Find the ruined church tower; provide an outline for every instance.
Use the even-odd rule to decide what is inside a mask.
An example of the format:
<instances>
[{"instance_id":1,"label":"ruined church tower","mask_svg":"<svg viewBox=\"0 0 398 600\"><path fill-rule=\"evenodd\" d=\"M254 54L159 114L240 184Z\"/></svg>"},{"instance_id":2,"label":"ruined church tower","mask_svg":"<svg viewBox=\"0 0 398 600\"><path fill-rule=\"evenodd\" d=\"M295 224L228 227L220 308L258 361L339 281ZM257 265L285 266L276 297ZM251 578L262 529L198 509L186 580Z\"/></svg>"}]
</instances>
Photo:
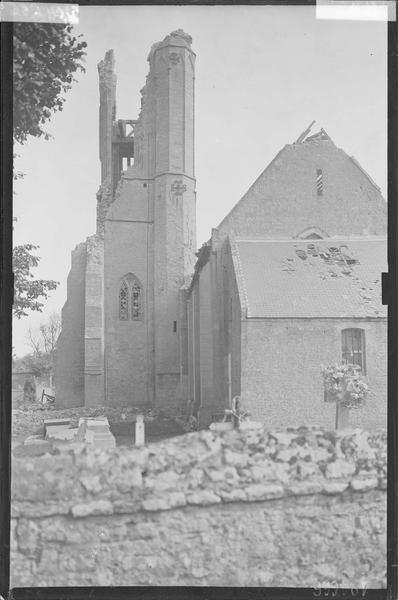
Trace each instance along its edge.
<instances>
[{"instance_id":1,"label":"ruined church tower","mask_svg":"<svg viewBox=\"0 0 398 600\"><path fill-rule=\"evenodd\" d=\"M152 47L148 57L149 71L142 93L141 110L137 119L116 119L116 81L113 52L109 51L98 66L100 89L100 138L101 186L97 196L97 232L72 253L72 267L68 280L68 298L63 310L63 325L58 347L56 382L56 402L60 406L140 405L144 403L166 406L175 404L181 395L181 355L183 327L181 288L194 267L196 243L196 209L194 159L194 76L195 55L191 48L191 37L179 29Z\"/></svg>"}]
</instances>

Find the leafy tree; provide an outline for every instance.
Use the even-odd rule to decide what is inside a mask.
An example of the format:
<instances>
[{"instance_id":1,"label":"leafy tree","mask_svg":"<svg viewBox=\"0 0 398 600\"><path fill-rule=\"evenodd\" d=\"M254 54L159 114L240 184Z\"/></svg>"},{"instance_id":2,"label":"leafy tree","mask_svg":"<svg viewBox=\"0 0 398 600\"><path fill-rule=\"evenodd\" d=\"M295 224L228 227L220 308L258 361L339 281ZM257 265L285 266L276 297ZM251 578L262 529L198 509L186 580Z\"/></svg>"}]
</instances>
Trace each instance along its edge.
<instances>
[{"instance_id":1,"label":"leafy tree","mask_svg":"<svg viewBox=\"0 0 398 600\"><path fill-rule=\"evenodd\" d=\"M63 95L70 89L74 80L73 73L79 70L84 72L83 62L87 44L79 38L83 36L74 36L72 26L60 24L24 23L15 23L14 28L14 52L13 59L14 81L14 105L13 116L14 140L22 144L26 142L28 136L50 138L49 134L43 130L42 125L48 121L53 113L62 110L65 99ZM52 280L35 280L30 270L38 265L40 258L31 253L39 247L32 244L24 244L13 248L13 262L15 287L13 312L17 319L27 315L27 310L41 311L44 303L39 300L47 299L49 291L56 289L58 283ZM14 172L14 180L23 177L22 173Z\"/></svg>"},{"instance_id":2,"label":"leafy tree","mask_svg":"<svg viewBox=\"0 0 398 600\"><path fill-rule=\"evenodd\" d=\"M81 40L82 35L74 36L72 25L41 23L15 23L14 28L14 56L13 60L14 80L14 139L22 144L26 141L28 135L49 138L49 134L43 130L42 125L48 121L53 113L62 110L65 99L63 95L71 88L74 81L73 74L79 70L84 72L83 62L85 55L86 42Z\"/></svg>"},{"instance_id":3,"label":"leafy tree","mask_svg":"<svg viewBox=\"0 0 398 600\"><path fill-rule=\"evenodd\" d=\"M38 377L48 377L53 375L55 361L56 343L61 330L61 320L59 314L53 313L47 322L41 324L37 333L34 333L30 328L28 334L28 340L33 352L23 358L23 363L26 368Z\"/></svg>"},{"instance_id":4,"label":"leafy tree","mask_svg":"<svg viewBox=\"0 0 398 600\"><path fill-rule=\"evenodd\" d=\"M14 298L13 313L15 317L20 318L27 315L27 310L42 312L43 302L39 301L47 299L49 291L56 289L58 282L50 280L35 279L30 270L38 265L40 258L31 253L39 247L31 244L25 244L14 247L13 252L14 288Z\"/></svg>"}]
</instances>

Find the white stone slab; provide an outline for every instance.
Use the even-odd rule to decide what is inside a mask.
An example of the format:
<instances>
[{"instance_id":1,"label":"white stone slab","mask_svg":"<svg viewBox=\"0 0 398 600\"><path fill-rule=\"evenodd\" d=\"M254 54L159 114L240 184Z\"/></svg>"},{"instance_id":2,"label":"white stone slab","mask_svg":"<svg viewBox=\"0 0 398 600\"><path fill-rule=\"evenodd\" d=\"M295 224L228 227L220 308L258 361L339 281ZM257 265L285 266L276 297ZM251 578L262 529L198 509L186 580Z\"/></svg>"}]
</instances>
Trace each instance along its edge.
<instances>
[{"instance_id":1,"label":"white stone slab","mask_svg":"<svg viewBox=\"0 0 398 600\"><path fill-rule=\"evenodd\" d=\"M66 429L60 429L56 431L51 430L47 434L46 439L66 441L74 440L77 432L77 428L70 428Z\"/></svg>"}]
</instances>

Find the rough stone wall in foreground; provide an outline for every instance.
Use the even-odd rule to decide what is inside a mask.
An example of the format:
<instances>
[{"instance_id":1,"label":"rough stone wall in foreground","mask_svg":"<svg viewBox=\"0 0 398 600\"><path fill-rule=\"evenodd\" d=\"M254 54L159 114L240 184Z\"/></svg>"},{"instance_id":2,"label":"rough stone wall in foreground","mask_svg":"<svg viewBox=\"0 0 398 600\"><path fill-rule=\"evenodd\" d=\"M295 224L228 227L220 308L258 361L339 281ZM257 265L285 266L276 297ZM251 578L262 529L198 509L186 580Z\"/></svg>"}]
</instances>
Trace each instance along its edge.
<instances>
[{"instance_id":1,"label":"rough stone wall in foreground","mask_svg":"<svg viewBox=\"0 0 398 600\"><path fill-rule=\"evenodd\" d=\"M290 432L234 431L219 435L206 431L186 435L140 449L118 449L94 452L83 449L40 458L13 461L11 560L12 586L145 585L205 585L379 588L385 586L386 554L385 529L386 507L386 436L384 432L347 431L338 433L304 429Z\"/></svg>"}]
</instances>

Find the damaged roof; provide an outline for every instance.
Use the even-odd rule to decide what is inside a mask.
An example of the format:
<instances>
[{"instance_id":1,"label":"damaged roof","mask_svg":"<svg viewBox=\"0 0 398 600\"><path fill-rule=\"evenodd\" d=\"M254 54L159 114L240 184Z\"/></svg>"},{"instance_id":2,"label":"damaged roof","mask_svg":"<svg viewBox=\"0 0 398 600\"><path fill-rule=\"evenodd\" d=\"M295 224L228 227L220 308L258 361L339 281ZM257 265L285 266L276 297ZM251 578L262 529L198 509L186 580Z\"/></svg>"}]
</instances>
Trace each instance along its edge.
<instances>
[{"instance_id":1,"label":"damaged roof","mask_svg":"<svg viewBox=\"0 0 398 600\"><path fill-rule=\"evenodd\" d=\"M236 239L231 241L231 245L240 295L246 305L247 318L319 318L326 317L363 318L386 317L386 307L381 304L381 272L387 270L387 242L385 237L374 237L349 238L337 237L323 239L291 240L282 240Z\"/></svg>"}]
</instances>

